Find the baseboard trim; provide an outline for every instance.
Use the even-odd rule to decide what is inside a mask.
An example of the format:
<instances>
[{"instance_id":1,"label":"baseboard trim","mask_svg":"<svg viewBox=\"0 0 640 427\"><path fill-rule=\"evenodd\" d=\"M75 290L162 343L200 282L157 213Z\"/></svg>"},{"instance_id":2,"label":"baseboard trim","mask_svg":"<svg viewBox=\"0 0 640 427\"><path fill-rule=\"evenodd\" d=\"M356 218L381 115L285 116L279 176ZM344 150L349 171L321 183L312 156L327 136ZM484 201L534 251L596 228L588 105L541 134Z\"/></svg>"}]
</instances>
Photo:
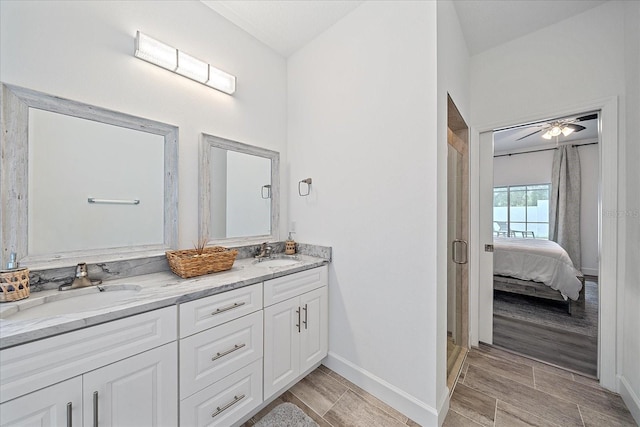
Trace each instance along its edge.
<instances>
[{"instance_id":1,"label":"baseboard trim","mask_svg":"<svg viewBox=\"0 0 640 427\"><path fill-rule=\"evenodd\" d=\"M447 388L439 405L438 406L438 426L441 427L444 423L446 417L448 413L451 394L449 389Z\"/></svg>"},{"instance_id":2,"label":"baseboard trim","mask_svg":"<svg viewBox=\"0 0 640 427\"><path fill-rule=\"evenodd\" d=\"M402 390L334 353L329 352L328 357L322 362L329 368L399 411L422 426L441 426L445 416L449 404L448 393L444 393L445 395L437 410Z\"/></svg>"},{"instance_id":3,"label":"baseboard trim","mask_svg":"<svg viewBox=\"0 0 640 427\"><path fill-rule=\"evenodd\" d=\"M594 276L598 276L599 272L599 269L597 268L591 268L583 267L582 266L581 271L584 274L582 275Z\"/></svg>"},{"instance_id":4,"label":"baseboard trim","mask_svg":"<svg viewBox=\"0 0 640 427\"><path fill-rule=\"evenodd\" d=\"M619 385L618 389L621 396L628 408L636 422L640 425L640 397L635 393L630 384L625 377L620 375L618 378Z\"/></svg>"}]
</instances>

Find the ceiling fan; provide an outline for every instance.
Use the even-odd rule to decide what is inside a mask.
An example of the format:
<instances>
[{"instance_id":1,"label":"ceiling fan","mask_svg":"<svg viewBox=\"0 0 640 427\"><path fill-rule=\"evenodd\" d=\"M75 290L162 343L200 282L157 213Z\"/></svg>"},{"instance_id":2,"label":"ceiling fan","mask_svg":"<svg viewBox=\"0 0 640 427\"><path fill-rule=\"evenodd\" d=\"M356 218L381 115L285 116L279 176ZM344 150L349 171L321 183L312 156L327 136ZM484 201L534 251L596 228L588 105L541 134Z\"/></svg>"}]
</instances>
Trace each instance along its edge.
<instances>
[{"instance_id":1,"label":"ceiling fan","mask_svg":"<svg viewBox=\"0 0 640 427\"><path fill-rule=\"evenodd\" d=\"M578 132L586 129L586 127L575 123L583 121L593 120L597 118L597 113L593 113L572 119L560 119L536 125L539 129L516 140L518 141L524 139L541 132L544 132L542 136L545 139L551 139L552 137L556 137L562 134L566 136L574 132Z\"/></svg>"}]
</instances>

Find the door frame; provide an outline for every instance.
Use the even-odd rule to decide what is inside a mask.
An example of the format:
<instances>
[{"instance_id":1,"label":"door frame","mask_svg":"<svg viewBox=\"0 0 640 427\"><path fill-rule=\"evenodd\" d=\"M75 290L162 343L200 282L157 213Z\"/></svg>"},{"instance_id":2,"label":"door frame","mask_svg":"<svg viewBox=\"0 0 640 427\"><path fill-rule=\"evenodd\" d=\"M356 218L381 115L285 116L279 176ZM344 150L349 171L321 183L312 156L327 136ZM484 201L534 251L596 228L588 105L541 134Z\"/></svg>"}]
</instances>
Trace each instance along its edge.
<instances>
[{"instance_id":1,"label":"door frame","mask_svg":"<svg viewBox=\"0 0 640 427\"><path fill-rule=\"evenodd\" d=\"M480 253L484 244L489 242L480 241L480 225L478 217L480 206L478 181L481 173L494 172L481 170L479 158L479 142L481 133L522 123L544 120L550 117L566 116L587 111L600 110L599 149L599 174L600 178L598 204L598 238L600 303L598 329L598 371L601 385L606 388L618 392L617 375L621 361L621 331L616 327L618 318L617 308L618 304L617 278L618 240L617 212L618 206L618 97L614 96L574 105L561 109L493 123L471 126L469 151L470 169L470 211L477 214L470 214L469 253L469 304L470 338L472 345L477 346L481 340L479 336L481 310L487 309L479 305L480 283Z\"/></svg>"}]
</instances>

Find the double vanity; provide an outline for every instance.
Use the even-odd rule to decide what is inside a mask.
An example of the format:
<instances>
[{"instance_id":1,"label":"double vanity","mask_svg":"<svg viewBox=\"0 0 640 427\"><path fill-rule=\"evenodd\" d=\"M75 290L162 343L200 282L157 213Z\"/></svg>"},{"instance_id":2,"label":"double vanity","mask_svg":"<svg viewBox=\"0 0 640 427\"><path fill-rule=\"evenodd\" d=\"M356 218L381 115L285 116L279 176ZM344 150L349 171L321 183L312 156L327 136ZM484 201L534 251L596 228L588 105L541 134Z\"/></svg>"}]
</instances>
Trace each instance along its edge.
<instances>
[{"instance_id":1,"label":"double vanity","mask_svg":"<svg viewBox=\"0 0 640 427\"><path fill-rule=\"evenodd\" d=\"M30 424L66 426L229 426L243 422L316 367L327 354L328 336L327 309L328 259L298 254L295 258L282 258L258 262L252 258L238 259L231 270L191 279L181 279L167 271L109 281L101 286L62 292L55 290L33 293L27 300L0 305L0 424L10 426Z\"/></svg>"},{"instance_id":2,"label":"double vanity","mask_svg":"<svg viewBox=\"0 0 640 427\"><path fill-rule=\"evenodd\" d=\"M256 242L278 242L280 235L280 195L279 152L203 133L199 143L198 244L237 247L241 252L231 270L184 280L169 272L164 252L178 247L178 126L111 110L7 84L0 84L0 195L3 202L0 218L0 266L21 264L30 267L31 297L22 301L0 304L0 425L113 426L230 426L243 422L320 364L327 353L327 275L331 249L300 244L295 258L254 259ZM70 284L68 273L78 262L91 264L90 278L104 281L102 285L64 291L56 290ZM284 242L279 242L278 252L284 252ZM195 213L194 206L182 209Z\"/></svg>"}]
</instances>

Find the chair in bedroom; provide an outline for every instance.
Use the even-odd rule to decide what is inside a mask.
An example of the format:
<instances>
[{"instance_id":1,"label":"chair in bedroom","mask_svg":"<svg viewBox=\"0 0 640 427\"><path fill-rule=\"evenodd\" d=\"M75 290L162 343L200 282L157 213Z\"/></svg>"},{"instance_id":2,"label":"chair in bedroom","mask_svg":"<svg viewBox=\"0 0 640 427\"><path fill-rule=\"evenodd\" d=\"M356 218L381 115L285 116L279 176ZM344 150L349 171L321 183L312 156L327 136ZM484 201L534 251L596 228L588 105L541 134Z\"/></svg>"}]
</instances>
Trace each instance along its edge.
<instances>
[{"instance_id":1,"label":"chair in bedroom","mask_svg":"<svg viewBox=\"0 0 640 427\"><path fill-rule=\"evenodd\" d=\"M515 230L511 230L511 237L519 237L526 238L530 237L535 239L535 235L533 231L527 231Z\"/></svg>"},{"instance_id":2,"label":"chair in bedroom","mask_svg":"<svg viewBox=\"0 0 640 427\"><path fill-rule=\"evenodd\" d=\"M509 235L507 224L506 222L498 222L494 221L493 224L494 235L498 237L502 236L504 237L508 237Z\"/></svg>"}]
</instances>

